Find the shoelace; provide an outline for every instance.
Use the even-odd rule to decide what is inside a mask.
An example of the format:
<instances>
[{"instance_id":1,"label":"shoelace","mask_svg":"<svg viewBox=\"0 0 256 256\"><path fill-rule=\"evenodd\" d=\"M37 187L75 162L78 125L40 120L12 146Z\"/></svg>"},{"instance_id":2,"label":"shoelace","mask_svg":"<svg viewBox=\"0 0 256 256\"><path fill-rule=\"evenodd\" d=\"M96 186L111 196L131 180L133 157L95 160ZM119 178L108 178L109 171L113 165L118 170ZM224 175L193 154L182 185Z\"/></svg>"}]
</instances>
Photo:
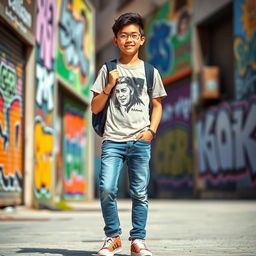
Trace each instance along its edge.
<instances>
[{"instance_id":1,"label":"shoelace","mask_svg":"<svg viewBox=\"0 0 256 256\"><path fill-rule=\"evenodd\" d=\"M146 249L145 241L141 239L135 239L133 242L133 244L135 244L141 249Z\"/></svg>"},{"instance_id":2,"label":"shoelace","mask_svg":"<svg viewBox=\"0 0 256 256\"><path fill-rule=\"evenodd\" d=\"M107 237L104 239L104 243L103 247L107 247L113 242L113 238L111 237Z\"/></svg>"}]
</instances>

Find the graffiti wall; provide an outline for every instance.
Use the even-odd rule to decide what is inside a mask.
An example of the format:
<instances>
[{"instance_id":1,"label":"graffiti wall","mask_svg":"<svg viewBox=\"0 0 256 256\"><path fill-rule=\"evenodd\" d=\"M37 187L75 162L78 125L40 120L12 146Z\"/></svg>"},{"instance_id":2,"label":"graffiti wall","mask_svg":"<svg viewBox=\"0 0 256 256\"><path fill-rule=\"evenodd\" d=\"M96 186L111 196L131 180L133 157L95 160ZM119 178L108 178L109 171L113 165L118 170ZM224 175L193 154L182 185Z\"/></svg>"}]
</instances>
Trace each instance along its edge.
<instances>
[{"instance_id":1,"label":"graffiti wall","mask_svg":"<svg viewBox=\"0 0 256 256\"><path fill-rule=\"evenodd\" d=\"M93 14L86 1L54 0L48 1L37 1L37 13L36 36L37 47L36 58L36 105L35 128L35 169L34 180L35 184L34 188L37 201L51 200L53 196L56 175L55 170L56 160L54 155L59 153L53 151L59 147L53 146L58 142L54 140L56 136L54 125L61 126L54 123L54 100L56 92L55 85L59 76L67 85L73 87L78 93L82 94L89 99L89 85L93 81L94 69L94 57ZM65 112L62 129L63 139L62 159L63 185L63 194L65 198L74 199L86 196L85 159L86 125L85 114L82 107L78 108L69 102L60 101ZM56 121L61 123L61 119ZM72 128L68 126L72 123Z\"/></svg>"},{"instance_id":2,"label":"graffiti wall","mask_svg":"<svg viewBox=\"0 0 256 256\"><path fill-rule=\"evenodd\" d=\"M36 203L43 202L47 202L51 200L53 196L54 176L54 129L53 124L54 96L55 91L54 86L55 80L54 69L56 30L57 29L56 18L57 13L55 0L50 0L46 1L37 1L36 32L36 63L35 72L36 80L35 89L35 112L34 135L34 194Z\"/></svg>"},{"instance_id":3,"label":"graffiti wall","mask_svg":"<svg viewBox=\"0 0 256 256\"><path fill-rule=\"evenodd\" d=\"M198 150L199 156L198 160L199 164L199 170L200 178L205 181L208 187L222 187L224 188L231 185L233 189L256 186L256 114L256 97L254 96L248 101L240 101L230 104L224 103L203 113L201 113L200 118L197 122L196 127L198 142Z\"/></svg>"},{"instance_id":4,"label":"graffiti wall","mask_svg":"<svg viewBox=\"0 0 256 256\"><path fill-rule=\"evenodd\" d=\"M147 60L159 70L163 78L165 84L167 84L191 73L191 19L192 1L189 0L185 1L173 0L175 1L167 1L156 13L148 23L146 27L146 34L147 38L146 51Z\"/></svg>"},{"instance_id":5,"label":"graffiti wall","mask_svg":"<svg viewBox=\"0 0 256 256\"><path fill-rule=\"evenodd\" d=\"M190 89L190 80L180 82L173 86L166 88L168 96L163 101L163 112L162 119L159 126L156 139L152 143L152 171L153 169L152 177L154 181L154 185L157 193L162 193L161 191L169 192L172 191L175 193L182 190L186 192L190 193L193 186L192 163L192 127Z\"/></svg>"},{"instance_id":6,"label":"graffiti wall","mask_svg":"<svg viewBox=\"0 0 256 256\"><path fill-rule=\"evenodd\" d=\"M14 61L11 57L9 53L4 50L0 44L0 192L1 198L8 197L8 203L20 203L22 195L23 175L23 116L23 99L24 67L23 63ZM0 205L2 203L0 199Z\"/></svg>"},{"instance_id":7,"label":"graffiti wall","mask_svg":"<svg viewBox=\"0 0 256 256\"><path fill-rule=\"evenodd\" d=\"M15 0L9 1L11 0L2 0L1 3L3 7L3 9L2 13L5 18L11 25L25 36L30 36L34 34L34 26L35 24L34 19L35 1L29 0L23 1L25 0L18 0L20 1Z\"/></svg>"},{"instance_id":8,"label":"graffiti wall","mask_svg":"<svg viewBox=\"0 0 256 256\"><path fill-rule=\"evenodd\" d=\"M234 45L235 67L235 84L236 88L235 93L237 100L242 100L249 99L252 94L256 94L256 14L256 0L237 0L233 1L234 11Z\"/></svg>"},{"instance_id":9,"label":"graffiti wall","mask_svg":"<svg viewBox=\"0 0 256 256\"><path fill-rule=\"evenodd\" d=\"M57 36L58 40L56 58L56 72L67 82L75 88L78 92L82 93L89 98L89 88L94 79L94 45L95 47L94 38L94 26L93 13L86 1L74 0L73 1L67 0L58 0L58 11L59 15L58 20L59 26Z\"/></svg>"},{"instance_id":10,"label":"graffiti wall","mask_svg":"<svg viewBox=\"0 0 256 256\"><path fill-rule=\"evenodd\" d=\"M85 118L85 112L82 106L74 103L67 99L66 98L64 105L63 129L64 133L63 138L63 156L64 186L63 184L64 189L63 193L65 199L81 199L86 196L87 188L86 158L86 130L87 126Z\"/></svg>"}]
</instances>

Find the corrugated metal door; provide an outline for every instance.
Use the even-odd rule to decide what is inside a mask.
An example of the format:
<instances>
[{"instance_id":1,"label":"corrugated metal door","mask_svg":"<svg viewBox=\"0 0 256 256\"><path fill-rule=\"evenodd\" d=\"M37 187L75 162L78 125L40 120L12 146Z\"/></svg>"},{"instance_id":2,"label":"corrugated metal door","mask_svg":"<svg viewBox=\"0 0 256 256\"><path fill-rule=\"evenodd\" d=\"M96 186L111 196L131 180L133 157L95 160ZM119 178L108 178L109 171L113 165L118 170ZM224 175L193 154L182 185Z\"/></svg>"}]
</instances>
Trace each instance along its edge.
<instances>
[{"instance_id":1,"label":"corrugated metal door","mask_svg":"<svg viewBox=\"0 0 256 256\"><path fill-rule=\"evenodd\" d=\"M23 168L23 122L24 116L23 112L25 64L25 46L7 27L0 23L0 205L9 205L20 204L22 200Z\"/></svg>"}]
</instances>

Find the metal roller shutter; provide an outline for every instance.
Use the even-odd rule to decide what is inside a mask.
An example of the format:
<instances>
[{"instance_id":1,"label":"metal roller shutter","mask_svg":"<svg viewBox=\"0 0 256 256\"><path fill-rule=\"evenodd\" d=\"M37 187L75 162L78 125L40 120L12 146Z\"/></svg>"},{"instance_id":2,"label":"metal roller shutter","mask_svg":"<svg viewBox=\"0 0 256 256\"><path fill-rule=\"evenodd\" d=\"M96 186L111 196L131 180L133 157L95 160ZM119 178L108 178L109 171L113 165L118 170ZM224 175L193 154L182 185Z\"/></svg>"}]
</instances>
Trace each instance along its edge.
<instances>
[{"instance_id":1,"label":"metal roller shutter","mask_svg":"<svg viewBox=\"0 0 256 256\"><path fill-rule=\"evenodd\" d=\"M25 46L13 32L3 24L0 21L0 205L11 205L20 204L22 200L23 168L23 133L23 122L24 116L23 111L25 71Z\"/></svg>"}]
</instances>

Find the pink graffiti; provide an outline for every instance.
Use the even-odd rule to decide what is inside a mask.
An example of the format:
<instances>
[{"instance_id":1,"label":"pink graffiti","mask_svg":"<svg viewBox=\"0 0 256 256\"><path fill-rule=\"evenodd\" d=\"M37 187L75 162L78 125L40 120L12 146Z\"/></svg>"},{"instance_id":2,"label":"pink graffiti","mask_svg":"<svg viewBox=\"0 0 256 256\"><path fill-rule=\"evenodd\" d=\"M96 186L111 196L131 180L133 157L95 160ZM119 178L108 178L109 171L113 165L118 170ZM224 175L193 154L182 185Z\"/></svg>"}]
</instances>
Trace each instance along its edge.
<instances>
[{"instance_id":1,"label":"pink graffiti","mask_svg":"<svg viewBox=\"0 0 256 256\"><path fill-rule=\"evenodd\" d=\"M43 60L45 66L49 71L51 68L51 63L54 58L55 49L55 45L56 23L56 5L55 0L47 0L43 1L37 1L37 19L36 36L36 40L37 42L40 46L40 56L41 60Z\"/></svg>"}]
</instances>

